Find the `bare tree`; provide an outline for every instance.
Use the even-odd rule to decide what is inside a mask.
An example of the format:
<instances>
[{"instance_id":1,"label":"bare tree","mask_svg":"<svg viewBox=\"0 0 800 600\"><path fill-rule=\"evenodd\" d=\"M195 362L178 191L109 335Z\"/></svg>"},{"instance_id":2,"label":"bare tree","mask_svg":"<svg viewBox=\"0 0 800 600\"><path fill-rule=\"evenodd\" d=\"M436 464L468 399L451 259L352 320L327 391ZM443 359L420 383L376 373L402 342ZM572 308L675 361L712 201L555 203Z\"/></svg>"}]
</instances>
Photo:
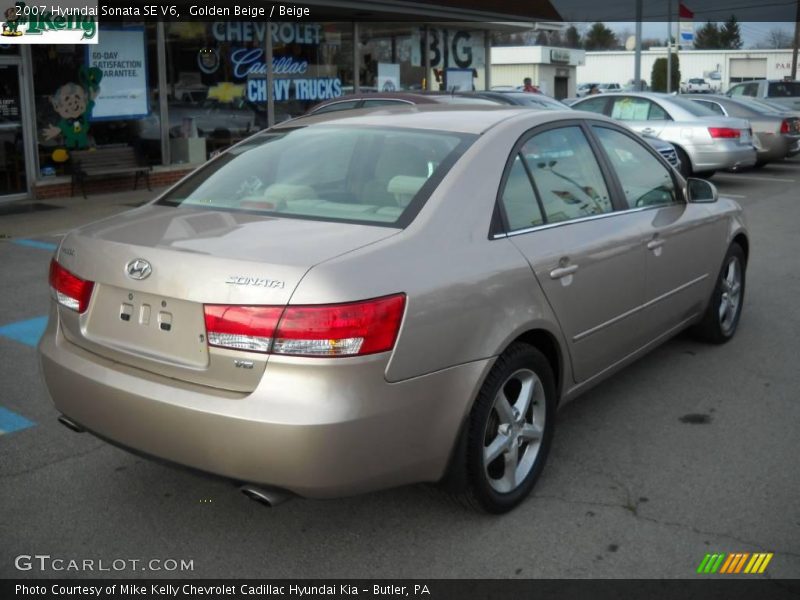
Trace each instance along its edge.
<instances>
[{"instance_id":1,"label":"bare tree","mask_svg":"<svg viewBox=\"0 0 800 600\"><path fill-rule=\"evenodd\" d=\"M784 49L791 48L793 43L793 35L788 31L779 27L771 29L761 40L755 44L754 48L769 49Z\"/></svg>"}]
</instances>

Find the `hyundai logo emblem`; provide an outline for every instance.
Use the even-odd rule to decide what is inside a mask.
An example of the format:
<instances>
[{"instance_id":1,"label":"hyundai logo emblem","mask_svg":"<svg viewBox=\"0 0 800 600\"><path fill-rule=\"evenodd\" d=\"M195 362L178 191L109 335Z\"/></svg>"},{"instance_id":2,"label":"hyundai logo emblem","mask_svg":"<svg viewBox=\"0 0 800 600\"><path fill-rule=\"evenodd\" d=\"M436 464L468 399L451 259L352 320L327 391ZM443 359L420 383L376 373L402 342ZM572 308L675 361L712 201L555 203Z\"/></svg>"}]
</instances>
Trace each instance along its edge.
<instances>
[{"instance_id":1,"label":"hyundai logo emblem","mask_svg":"<svg viewBox=\"0 0 800 600\"><path fill-rule=\"evenodd\" d=\"M126 265L126 272L129 277L135 280L143 280L150 276L152 272L152 268L149 262L143 259L139 258L131 261Z\"/></svg>"}]
</instances>

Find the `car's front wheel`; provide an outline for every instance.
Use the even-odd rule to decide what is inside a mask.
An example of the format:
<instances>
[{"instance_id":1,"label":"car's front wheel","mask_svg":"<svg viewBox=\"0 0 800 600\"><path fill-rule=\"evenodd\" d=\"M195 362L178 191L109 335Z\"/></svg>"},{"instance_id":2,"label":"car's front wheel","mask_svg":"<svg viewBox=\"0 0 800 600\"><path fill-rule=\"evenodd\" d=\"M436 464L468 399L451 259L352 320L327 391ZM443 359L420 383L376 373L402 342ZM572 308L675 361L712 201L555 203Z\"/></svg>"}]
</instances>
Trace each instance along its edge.
<instances>
[{"instance_id":1,"label":"car's front wheel","mask_svg":"<svg viewBox=\"0 0 800 600\"><path fill-rule=\"evenodd\" d=\"M466 448L467 488L465 493L471 504L491 513L503 513L512 509L529 494L544 466L553 435L556 400L556 390L553 372L547 359L534 347L521 343L513 343L497 360L481 389L472 410L468 427Z\"/></svg>"},{"instance_id":2,"label":"car's front wheel","mask_svg":"<svg viewBox=\"0 0 800 600\"><path fill-rule=\"evenodd\" d=\"M740 318L744 299L746 262L744 252L739 244L734 243L728 249L707 309L700 323L695 327L694 332L700 339L713 343L720 344L729 341L735 334Z\"/></svg>"}]
</instances>

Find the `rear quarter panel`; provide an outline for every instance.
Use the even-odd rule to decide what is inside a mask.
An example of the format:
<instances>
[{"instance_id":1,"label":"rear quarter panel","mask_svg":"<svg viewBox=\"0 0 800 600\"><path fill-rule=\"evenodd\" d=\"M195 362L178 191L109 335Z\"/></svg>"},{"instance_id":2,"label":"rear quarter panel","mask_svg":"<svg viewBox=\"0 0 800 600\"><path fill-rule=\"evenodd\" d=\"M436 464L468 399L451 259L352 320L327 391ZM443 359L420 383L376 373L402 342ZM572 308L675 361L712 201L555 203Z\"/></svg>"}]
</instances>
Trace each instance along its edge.
<instances>
[{"instance_id":1,"label":"rear quarter panel","mask_svg":"<svg viewBox=\"0 0 800 600\"><path fill-rule=\"evenodd\" d=\"M345 301L399 292L408 294L406 312L397 344L386 371L387 381L395 382L465 363L496 356L517 336L530 329L544 329L564 345L554 317L526 260L507 238L489 239L490 224L503 170L513 144L531 126L544 120L541 116L501 123L480 137L448 174L413 222L399 235L316 266L302 280L291 300L292 304Z\"/></svg>"}]
</instances>

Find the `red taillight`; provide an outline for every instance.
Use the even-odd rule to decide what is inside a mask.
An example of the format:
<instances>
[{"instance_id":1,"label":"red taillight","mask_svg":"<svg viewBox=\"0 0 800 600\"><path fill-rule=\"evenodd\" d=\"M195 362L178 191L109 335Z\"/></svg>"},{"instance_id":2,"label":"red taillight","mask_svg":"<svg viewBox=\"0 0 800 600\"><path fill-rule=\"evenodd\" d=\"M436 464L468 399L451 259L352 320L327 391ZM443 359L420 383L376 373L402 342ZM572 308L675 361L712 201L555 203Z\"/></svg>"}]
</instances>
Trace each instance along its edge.
<instances>
[{"instance_id":1,"label":"red taillight","mask_svg":"<svg viewBox=\"0 0 800 600\"><path fill-rule=\"evenodd\" d=\"M741 134L740 130L732 128L724 127L709 127L708 130L712 138L725 138L730 139L739 138Z\"/></svg>"},{"instance_id":2,"label":"red taillight","mask_svg":"<svg viewBox=\"0 0 800 600\"><path fill-rule=\"evenodd\" d=\"M280 322L275 338L273 353L293 355L318 356L364 355L391 350L394 346L405 306L405 294L400 294L371 300L344 304L315 306L288 306Z\"/></svg>"},{"instance_id":3,"label":"red taillight","mask_svg":"<svg viewBox=\"0 0 800 600\"><path fill-rule=\"evenodd\" d=\"M283 311L283 307L225 305L205 305L205 320L208 342L212 346L224 347L263 353L269 352L277 323Z\"/></svg>"},{"instance_id":4,"label":"red taillight","mask_svg":"<svg viewBox=\"0 0 800 600\"><path fill-rule=\"evenodd\" d=\"M93 289L93 282L84 280L79 278L64 268L53 258L50 263L49 278L49 282L52 294L55 300L61 305L78 312L83 313L87 310Z\"/></svg>"},{"instance_id":5,"label":"red taillight","mask_svg":"<svg viewBox=\"0 0 800 600\"><path fill-rule=\"evenodd\" d=\"M783 119L781 123L780 130L778 131L782 134L789 134L791 131L791 124L789 119Z\"/></svg>"},{"instance_id":6,"label":"red taillight","mask_svg":"<svg viewBox=\"0 0 800 600\"><path fill-rule=\"evenodd\" d=\"M398 294L370 300L333 305L273 307L206 305L205 316L209 344L222 347L285 355L323 357L350 356L370 354L392 350L396 341L405 305L405 294Z\"/></svg>"}]
</instances>

